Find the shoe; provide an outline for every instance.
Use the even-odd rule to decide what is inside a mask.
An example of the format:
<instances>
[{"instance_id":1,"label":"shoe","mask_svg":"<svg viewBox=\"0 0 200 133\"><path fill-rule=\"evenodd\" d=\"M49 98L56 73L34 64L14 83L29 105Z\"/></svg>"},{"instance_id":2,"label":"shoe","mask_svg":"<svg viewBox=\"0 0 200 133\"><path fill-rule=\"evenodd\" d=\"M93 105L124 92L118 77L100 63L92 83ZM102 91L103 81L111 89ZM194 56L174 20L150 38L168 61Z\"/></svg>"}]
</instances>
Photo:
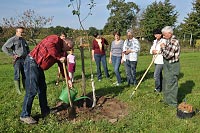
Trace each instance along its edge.
<instances>
[{"instance_id":1,"label":"shoe","mask_svg":"<svg viewBox=\"0 0 200 133\"><path fill-rule=\"evenodd\" d=\"M115 85L119 83L117 81L112 84Z\"/></svg>"},{"instance_id":2,"label":"shoe","mask_svg":"<svg viewBox=\"0 0 200 133\"><path fill-rule=\"evenodd\" d=\"M118 86L121 84L118 83L114 85Z\"/></svg>"},{"instance_id":3,"label":"shoe","mask_svg":"<svg viewBox=\"0 0 200 133\"><path fill-rule=\"evenodd\" d=\"M101 80L102 79L98 79L99 83Z\"/></svg>"},{"instance_id":4,"label":"shoe","mask_svg":"<svg viewBox=\"0 0 200 133\"><path fill-rule=\"evenodd\" d=\"M52 109L48 109L46 112L42 112L41 114L42 118L47 117L45 116L49 116L48 115L53 113L53 110Z\"/></svg>"},{"instance_id":5,"label":"shoe","mask_svg":"<svg viewBox=\"0 0 200 133\"><path fill-rule=\"evenodd\" d=\"M33 119L33 118L29 116L30 117L23 117L25 118L21 117L20 116L20 120L25 123L28 124L36 124L37 122L37 121Z\"/></svg>"},{"instance_id":6,"label":"shoe","mask_svg":"<svg viewBox=\"0 0 200 133\"><path fill-rule=\"evenodd\" d=\"M162 92L160 90L156 89L154 89L154 92Z\"/></svg>"}]
</instances>

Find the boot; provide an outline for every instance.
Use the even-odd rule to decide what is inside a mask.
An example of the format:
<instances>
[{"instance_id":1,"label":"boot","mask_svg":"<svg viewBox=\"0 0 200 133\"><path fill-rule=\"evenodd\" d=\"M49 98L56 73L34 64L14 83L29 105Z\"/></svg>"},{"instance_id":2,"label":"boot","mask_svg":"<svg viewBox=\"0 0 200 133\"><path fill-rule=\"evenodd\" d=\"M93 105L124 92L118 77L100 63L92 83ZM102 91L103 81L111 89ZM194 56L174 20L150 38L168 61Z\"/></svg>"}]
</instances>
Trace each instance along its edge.
<instances>
[{"instance_id":1,"label":"boot","mask_svg":"<svg viewBox=\"0 0 200 133\"><path fill-rule=\"evenodd\" d=\"M25 79L22 79L22 83L24 90L26 90L25 87Z\"/></svg>"},{"instance_id":2,"label":"boot","mask_svg":"<svg viewBox=\"0 0 200 133\"><path fill-rule=\"evenodd\" d=\"M18 94L21 95L20 86L20 81L14 80L15 87Z\"/></svg>"}]
</instances>

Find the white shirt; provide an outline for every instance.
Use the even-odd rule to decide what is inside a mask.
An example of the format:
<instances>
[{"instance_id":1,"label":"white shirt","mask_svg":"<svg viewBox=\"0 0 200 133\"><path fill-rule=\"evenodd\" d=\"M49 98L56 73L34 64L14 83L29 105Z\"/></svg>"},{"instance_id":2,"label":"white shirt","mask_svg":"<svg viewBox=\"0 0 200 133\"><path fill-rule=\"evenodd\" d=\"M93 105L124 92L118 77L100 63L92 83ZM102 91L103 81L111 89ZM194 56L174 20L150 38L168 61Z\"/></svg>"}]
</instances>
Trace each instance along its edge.
<instances>
[{"instance_id":1,"label":"white shirt","mask_svg":"<svg viewBox=\"0 0 200 133\"><path fill-rule=\"evenodd\" d=\"M137 61L138 53L140 50L140 44L138 40L134 38L130 39L129 40L127 39L125 40L123 48L123 52L128 51L126 50L131 50L132 52L127 55L124 54L124 56L123 60L126 61L126 60L133 61Z\"/></svg>"},{"instance_id":2,"label":"white shirt","mask_svg":"<svg viewBox=\"0 0 200 133\"><path fill-rule=\"evenodd\" d=\"M154 53L151 51L156 50L159 52L160 50L160 45L161 43L165 43L167 41L165 39L161 39L158 41L157 39L153 41L153 45L152 45L150 50L150 54L152 54ZM164 64L163 61L163 57L161 53L160 52L154 61L155 64ZM154 58L156 55L153 55Z\"/></svg>"}]
</instances>

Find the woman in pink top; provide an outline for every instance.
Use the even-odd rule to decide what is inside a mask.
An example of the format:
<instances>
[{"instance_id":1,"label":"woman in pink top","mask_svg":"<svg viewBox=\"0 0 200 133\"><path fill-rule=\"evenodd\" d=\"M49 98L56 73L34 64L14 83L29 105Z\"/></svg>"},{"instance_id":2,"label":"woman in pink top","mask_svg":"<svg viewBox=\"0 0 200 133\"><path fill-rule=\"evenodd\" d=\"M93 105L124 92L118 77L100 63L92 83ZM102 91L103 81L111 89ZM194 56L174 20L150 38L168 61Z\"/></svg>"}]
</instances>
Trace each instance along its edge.
<instances>
[{"instance_id":1,"label":"woman in pink top","mask_svg":"<svg viewBox=\"0 0 200 133\"><path fill-rule=\"evenodd\" d=\"M74 49L71 49L70 53L68 54L67 59L68 73L70 78L73 83L74 81L74 75L76 64L75 59L75 55L72 53L74 53Z\"/></svg>"}]
</instances>

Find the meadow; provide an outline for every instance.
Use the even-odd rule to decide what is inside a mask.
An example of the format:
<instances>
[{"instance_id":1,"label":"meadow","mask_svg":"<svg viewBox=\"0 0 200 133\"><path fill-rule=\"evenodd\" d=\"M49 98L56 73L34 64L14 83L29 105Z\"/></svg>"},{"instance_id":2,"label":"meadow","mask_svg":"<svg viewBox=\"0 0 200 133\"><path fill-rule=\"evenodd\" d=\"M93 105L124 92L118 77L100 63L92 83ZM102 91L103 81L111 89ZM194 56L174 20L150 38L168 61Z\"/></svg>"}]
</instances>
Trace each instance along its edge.
<instances>
[{"instance_id":1,"label":"meadow","mask_svg":"<svg viewBox=\"0 0 200 133\"><path fill-rule=\"evenodd\" d=\"M0 132L36 132L40 133L47 132L57 133L62 132L73 132L80 133L78 132L86 133L90 132L95 133L100 133L111 132L115 133L149 132L155 133L160 132L166 133L171 132L175 133L176 132L186 133L191 132L196 133L200 132L200 113L198 113L193 117L189 119L179 119L176 115L176 108L167 106L160 102L162 99L162 93L159 94L154 92L154 82L153 75L154 67L153 65L145 77L132 99L130 99L130 95L135 88L126 86L126 79L124 67L122 64L120 68L121 74L124 81L123 85L116 87L111 84L116 81L112 65L108 63L109 72L111 76L111 80L107 80L104 78L100 83L95 76L96 95L101 96L111 96L127 104L128 106L128 115L114 123L111 123L103 119L96 121L92 121L86 118L85 120L76 122L70 121L58 121L56 116L52 114L43 119L40 119L37 125L28 125L20 122L19 118L22 108L22 104L25 92L23 89L22 95L18 95L15 90L13 82L13 74L12 59L0 51ZM200 63L200 52L182 52L180 61L181 65L181 72L179 76L179 88L178 99L179 103L185 100L195 108L200 109L200 73L199 69ZM54 107L61 92L62 84L57 86L55 85L57 70L57 65L55 65L45 72L47 87L48 87L47 94L49 106ZM137 68L137 79L139 81L151 61L152 57L151 55L139 55L139 58ZM80 51L75 48L75 54L77 58L77 65L75 75L75 85L81 95L82 90L81 89L81 68ZM87 93L91 93L92 89L90 79L90 68L89 63L88 50L85 50L85 58L86 86ZM32 115L40 113L38 98L36 96L32 110ZM93 66L94 74L96 74L96 68L93 61Z\"/></svg>"}]
</instances>

